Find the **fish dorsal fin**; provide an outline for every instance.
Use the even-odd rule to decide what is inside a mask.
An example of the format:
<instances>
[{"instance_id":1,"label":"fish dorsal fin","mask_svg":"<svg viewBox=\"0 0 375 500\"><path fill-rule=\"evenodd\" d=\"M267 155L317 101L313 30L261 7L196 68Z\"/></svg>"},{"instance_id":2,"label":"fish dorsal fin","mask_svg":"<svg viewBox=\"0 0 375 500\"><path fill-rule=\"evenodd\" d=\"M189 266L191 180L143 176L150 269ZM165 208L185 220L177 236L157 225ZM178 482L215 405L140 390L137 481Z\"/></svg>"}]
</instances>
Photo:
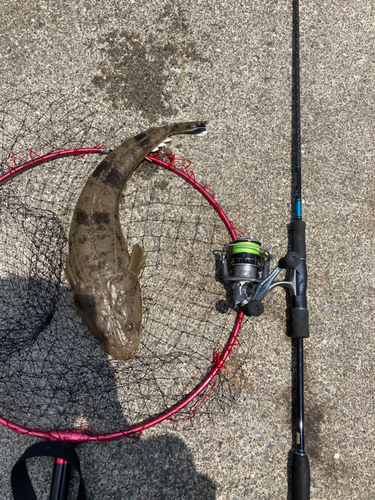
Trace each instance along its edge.
<instances>
[{"instance_id":1,"label":"fish dorsal fin","mask_svg":"<svg viewBox=\"0 0 375 500\"><path fill-rule=\"evenodd\" d=\"M132 253L130 258L129 269L137 278L139 276L143 268L148 254L143 249L138 243L136 243L133 248Z\"/></svg>"}]
</instances>

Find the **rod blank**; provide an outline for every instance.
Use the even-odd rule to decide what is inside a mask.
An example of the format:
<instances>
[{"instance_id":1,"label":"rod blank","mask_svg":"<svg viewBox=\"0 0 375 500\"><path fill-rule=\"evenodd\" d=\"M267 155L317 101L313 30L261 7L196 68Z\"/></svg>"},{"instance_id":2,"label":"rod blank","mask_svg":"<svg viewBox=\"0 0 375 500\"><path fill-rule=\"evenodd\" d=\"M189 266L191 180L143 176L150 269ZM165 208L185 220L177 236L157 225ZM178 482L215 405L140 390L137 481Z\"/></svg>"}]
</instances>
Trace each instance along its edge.
<instances>
[{"instance_id":1,"label":"rod blank","mask_svg":"<svg viewBox=\"0 0 375 500\"><path fill-rule=\"evenodd\" d=\"M296 377L297 399L296 417L297 421L296 438L296 449L293 456L292 475L292 500L310 500L310 474L309 461L304 448L304 405L303 360L303 339L309 337L308 315L306 294L307 278L305 232L305 224L302 220L302 200L301 187L302 183L301 168L301 131L300 108L300 71L299 48L299 0L293 0L293 124L293 157L296 187L295 192L295 219L292 223L292 250L300 255L301 261L295 270L296 274L296 295L292 298L293 304L291 314L291 337L295 339L297 368Z\"/></svg>"}]
</instances>

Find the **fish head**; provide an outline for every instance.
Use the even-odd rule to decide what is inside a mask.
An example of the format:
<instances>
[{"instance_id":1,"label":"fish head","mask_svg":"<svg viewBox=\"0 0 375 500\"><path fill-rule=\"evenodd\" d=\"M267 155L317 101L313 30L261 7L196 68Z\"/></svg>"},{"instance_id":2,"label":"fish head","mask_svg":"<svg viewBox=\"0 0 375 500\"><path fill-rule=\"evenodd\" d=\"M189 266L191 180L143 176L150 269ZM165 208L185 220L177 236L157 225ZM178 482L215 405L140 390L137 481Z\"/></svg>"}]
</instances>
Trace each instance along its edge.
<instances>
[{"instance_id":1,"label":"fish head","mask_svg":"<svg viewBox=\"0 0 375 500\"><path fill-rule=\"evenodd\" d=\"M94 289L88 290L75 290L74 301L79 314L90 331L112 357L119 360L126 360L134 356L140 341L140 333L142 318L142 307L141 292L138 280L131 272L111 277L103 286L103 282Z\"/></svg>"}]
</instances>

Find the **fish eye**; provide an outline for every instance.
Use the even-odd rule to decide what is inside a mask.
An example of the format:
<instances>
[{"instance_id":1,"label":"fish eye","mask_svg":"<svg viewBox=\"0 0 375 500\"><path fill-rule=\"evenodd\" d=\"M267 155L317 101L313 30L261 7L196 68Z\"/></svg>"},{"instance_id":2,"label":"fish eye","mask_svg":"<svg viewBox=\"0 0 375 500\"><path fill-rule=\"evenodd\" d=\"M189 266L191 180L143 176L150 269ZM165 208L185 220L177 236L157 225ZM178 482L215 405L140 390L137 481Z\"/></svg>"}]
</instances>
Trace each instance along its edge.
<instances>
[{"instance_id":1,"label":"fish eye","mask_svg":"<svg viewBox=\"0 0 375 500\"><path fill-rule=\"evenodd\" d=\"M126 323L125 328L127 331L132 331L134 329L134 325L132 324L127 324Z\"/></svg>"}]
</instances>

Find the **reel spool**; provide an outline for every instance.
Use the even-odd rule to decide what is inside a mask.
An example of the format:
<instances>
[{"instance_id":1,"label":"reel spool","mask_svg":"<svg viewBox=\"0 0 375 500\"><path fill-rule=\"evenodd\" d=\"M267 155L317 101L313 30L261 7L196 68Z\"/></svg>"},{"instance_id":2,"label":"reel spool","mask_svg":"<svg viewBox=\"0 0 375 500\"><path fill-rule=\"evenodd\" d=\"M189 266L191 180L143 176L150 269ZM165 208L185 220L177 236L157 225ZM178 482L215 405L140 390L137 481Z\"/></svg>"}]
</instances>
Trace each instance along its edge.
<instances>
[{"instance_id":1,"label":"reel spool","mask_svg":"<svg viewBox=\"0 0 375 500\"><path fill-rule=\"evenodd\" d=\"M255 300L251 306L248 305L254 292L255 285L267 277L269 273L269 261L271 257L270 252L261 247L261 243L246 237L242 237L233 241L224 247L222 255L223 273L223 279L225 283L231 284L233 291L234 304L236 309L242 308L243 312L248 315L259 316L263 311L263 306L260 301ZM251 309L252 314L247 314L250 313L249 306ZM259 303L262 309L260 312Z\"/></svg>"}]
</instances>

